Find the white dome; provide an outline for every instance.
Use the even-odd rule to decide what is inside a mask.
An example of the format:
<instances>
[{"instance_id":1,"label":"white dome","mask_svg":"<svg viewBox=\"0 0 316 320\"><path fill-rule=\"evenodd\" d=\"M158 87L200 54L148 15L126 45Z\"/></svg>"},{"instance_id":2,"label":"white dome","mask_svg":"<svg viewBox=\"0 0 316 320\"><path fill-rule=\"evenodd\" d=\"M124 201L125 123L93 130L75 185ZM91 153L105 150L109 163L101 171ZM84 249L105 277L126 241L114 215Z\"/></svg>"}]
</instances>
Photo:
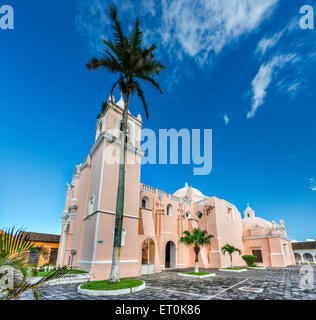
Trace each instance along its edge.
<instances>
[{"instance_id":1,"label":"white dome","mask_svg":"<svg viewBox=\"0 0 316 320\"><path fill-rule=\"evenodd\" d=\"M178 197L186 199L190 201L198 201L203 199L206 198L198 189L191 187L189 187L187 183L186 183L184 187L176 191L173 195Z\"/></svg>"},{"instance_id":2,"label":"white dome","mask_svg":"<svg viewBox=\"0 0 316 320\"><path fill-rule=\"evenodd\" d=\"M253 217L249 218L246 218L242 220L243 232L244 236L248 236L250 231L256 229L257 229L257 233L261 235L266 235L270 234L270 230L272 227L272 223L264 219L257 217Z\"/></svg>"}]
</instances>

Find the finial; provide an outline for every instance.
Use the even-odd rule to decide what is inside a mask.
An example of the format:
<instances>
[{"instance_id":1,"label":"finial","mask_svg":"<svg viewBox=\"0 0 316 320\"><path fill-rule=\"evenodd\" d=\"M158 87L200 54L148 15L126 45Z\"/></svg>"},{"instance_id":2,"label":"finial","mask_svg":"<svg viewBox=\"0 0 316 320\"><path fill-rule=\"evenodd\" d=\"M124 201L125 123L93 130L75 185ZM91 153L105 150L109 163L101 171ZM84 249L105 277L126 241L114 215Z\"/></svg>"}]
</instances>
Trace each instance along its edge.
<instances>
[{"instance_id":1,"label":"finial","mask_svg":"<svg viewBox=\"0 0 316 320\"><path fill-rule=\"evenodd\" d=\"M185 184L185 188L188 188L189 187L187 181Z\"/></svg>"}]
</instances>

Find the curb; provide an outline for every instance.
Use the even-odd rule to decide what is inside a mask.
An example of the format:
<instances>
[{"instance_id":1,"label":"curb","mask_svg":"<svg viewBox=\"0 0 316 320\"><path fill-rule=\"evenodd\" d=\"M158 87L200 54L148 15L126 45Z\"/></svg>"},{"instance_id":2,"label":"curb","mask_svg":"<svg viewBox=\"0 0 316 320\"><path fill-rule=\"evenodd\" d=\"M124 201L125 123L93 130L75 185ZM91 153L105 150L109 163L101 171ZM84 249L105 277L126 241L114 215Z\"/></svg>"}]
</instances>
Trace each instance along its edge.
<instances>
[{"instance_id":1,"label":"curb","mask_svg":"<svg viewBox=\"0 0 316 320\"><path fill-rule=\"evenodd\" d=\"M246 269L237 270L225 269L219 269L219 271L230 272L244 272L248 270Z\"/></svg>"},{"instance_id":2,"label":"curb","mask_svg":"<svg viewBox=\"0 0 316 320\"><path fill-rule=\"evenodd\" d=\"M54 279L42 284L41 286L52 286L57 285L68 284L81 283L81 284L90 280L90 274L85 274L83 275L82 274L78 275L69 277L63 277L56 279ZM38 281L44 277L34 277L30 280L32 284L37 282Z\"/></svg>"},{"instance_id":3,"label":"curb","mask_svg":"<svg viewBox=\"0 0 316 320\"><path fill-rule=\"evenodd\" d=\"M178 275L185 277L196 278L200 278L198 279L212 277L216 276L216 274L214 273L203 275L194 275L190 274L178 273Z\"/></svg>"},{"instance_id":4,"label":"curb","mask_svg":"<svg viewBox=\"0 0 316 320\"><path fill-rule=\"evenodd\" d=\"M265 267L259 267L261 268L255 267L248 267L248 269L262 270L265 270L267 268Z\"/></svg>"},{"instance_id":5,"label":"curb","mask_svg":"<svg viewBox=\"0 0 316 320\"><path fill-rule=\"evenodd\" d=\"M117 295L134 293L142 290L147 286L143 280L143 283L139 286L132 288L123 289L113 290L96 290L82 289L80 288L82 284L79 285L77 289L77 292L80 294L91 296L108 296Z\"/></svg>"}]
</instances>

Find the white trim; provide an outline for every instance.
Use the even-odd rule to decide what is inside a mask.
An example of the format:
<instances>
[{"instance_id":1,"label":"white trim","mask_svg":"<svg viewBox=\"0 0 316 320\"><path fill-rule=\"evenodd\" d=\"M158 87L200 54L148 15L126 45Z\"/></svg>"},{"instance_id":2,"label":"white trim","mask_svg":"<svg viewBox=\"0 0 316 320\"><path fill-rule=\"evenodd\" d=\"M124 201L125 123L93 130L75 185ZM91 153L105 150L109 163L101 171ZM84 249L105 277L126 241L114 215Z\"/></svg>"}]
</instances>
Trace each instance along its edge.
<instances>
[{"instance_id":1,"label":"white trim","mask_svg":"<svg viewBox=\"0 0 316 320\"><path fill-rule=\"evenodd\" d=\"M280 238L284 240L288 241L289 239L281 235L268 235L264 236L260 236L248 237L243 237L242 240L260 239L269 238Z\"/></svg>"},{"instance_id":2,"label":"white trim","mask_svg":"<svg viewBox=\"0 0 316 320\"><path fill-rule=\"evenodd\" d=\"M101 198L102 190L103 179L104 163L105 151L106 143L104 142L102 157L101 173L100 177L100 181L98 198L98 202L97 207L99 211ZM99 219L100 215L98 211L97 213L95 225L94 239L92 257L92 261L95 261L96 252L97 242L98 233L99 223Z\"/></svg>"},{"instance_id":3,"label":"white trim","mask_svg":"<svg viewBox=\"0 0 316 320\"><path fill-rule=\"evenodd\" d=\"M100 178L99 190L98 199L98 204L97 209L99 212L100 208L100 204L102 192L103 179L104 167L104 162L106 146L106 143L104 142L102 157L101 173Z\"/></svg>"},{"instance_id":4,"label":"white trim","mask_svg":"<svg viewBox=\"0 0 316 320\"><path fill-rule=\"evenodd\" d=\"M95 211L91 214L85 217L83 220L85 220L89 217L90 217L95 214L100 213L115 215L117 214L114 212L101 210L97 210ZM125 214L122 215L125 217L137 219L139 219L139 217L131 215Z\"/></svg>"},{"instance_id":5,"label":"white trim","mask_svg":"<svg viewBox=\"0 0 316 320\"><path fill-rule=\"evenodd\" d=\"M187 266L187 264L177 264L177 266Z\"/></svg>"},{"instance_id":6,"label":"white trim","mask_svg":"<svg viewBox=\"0 0 316 320\"><path fill-rule=\"evenodd\" d=\"M65 232L65 228L63 228L62 233L61 245L59 259L58 265L60 266L62 262L62 259L64 254L63 250L64 252L64 242Z\"/></svg>"},{"instance_id":7,"label":"white trim","mask_svg":"<svg viewBox=\"0 0 316 320\"><path fill-rule=\"evenodd\" d=\"M220 251L208 251L211 253L223 253Z\"/></svg>"},{"instance_id":8,"label":"white trim","mask_svg":"<svg viewBox=\"0 0 316 320\"><path fill-rule=\"evenodd\" d=\"M79 261L78 264L87 264L91 265L102 264L112 264L112 261L111 260L107 260L107 261ZM138 260L120 260L120 263L138 263Z\"/></svg>"}]
</instances>

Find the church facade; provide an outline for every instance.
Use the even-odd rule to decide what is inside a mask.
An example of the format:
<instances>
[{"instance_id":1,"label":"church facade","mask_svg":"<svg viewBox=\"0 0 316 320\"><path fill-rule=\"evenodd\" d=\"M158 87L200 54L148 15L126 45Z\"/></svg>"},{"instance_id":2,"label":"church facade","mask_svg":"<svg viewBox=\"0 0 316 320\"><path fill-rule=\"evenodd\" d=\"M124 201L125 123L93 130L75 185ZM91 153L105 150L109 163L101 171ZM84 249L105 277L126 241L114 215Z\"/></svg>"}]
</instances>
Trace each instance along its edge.
<instances>
[{"instance_id":1,"label":"church facade","mask_svg":"<svg viewBox=\"0 0 316 320\"><path fill-rule=\"evenodd\" d=\"M171 195L140 182L141 160L144 154L140 147L142 120L140 114L136 117L129 113L128 120L127 162L126 167L125 200L120 267L120 277L126 277L159 272L168 268L185 268L194 266L194 253L191 247L187 247L179 242L184 230L191 230L198 227L214 236L209 245L202 247L199 257L199 267L204 268L221 268L230 266L229 256L222 253L221 248L228 243L241 250L243 254L256 254L258 265L282 267L295 263L290 241L287 237L284 221L270 222L255 216L255 212L248 206L244 212L243 219L236 205L214 196L209 197L187 184ZM124 103L122 97L117 103L109 101L108 109L97 120L95 142L83 164L76 166L71 184L68 184L65 207L62 217L62 226L57 264L85 270L91 272L91 280L101 280L109 277L111 266L114 231L117 186L118 182L120 141L120 132ZM234 266L243 266L246 264L236 252L233 256Z\"/></svg>"}]
</instances>

